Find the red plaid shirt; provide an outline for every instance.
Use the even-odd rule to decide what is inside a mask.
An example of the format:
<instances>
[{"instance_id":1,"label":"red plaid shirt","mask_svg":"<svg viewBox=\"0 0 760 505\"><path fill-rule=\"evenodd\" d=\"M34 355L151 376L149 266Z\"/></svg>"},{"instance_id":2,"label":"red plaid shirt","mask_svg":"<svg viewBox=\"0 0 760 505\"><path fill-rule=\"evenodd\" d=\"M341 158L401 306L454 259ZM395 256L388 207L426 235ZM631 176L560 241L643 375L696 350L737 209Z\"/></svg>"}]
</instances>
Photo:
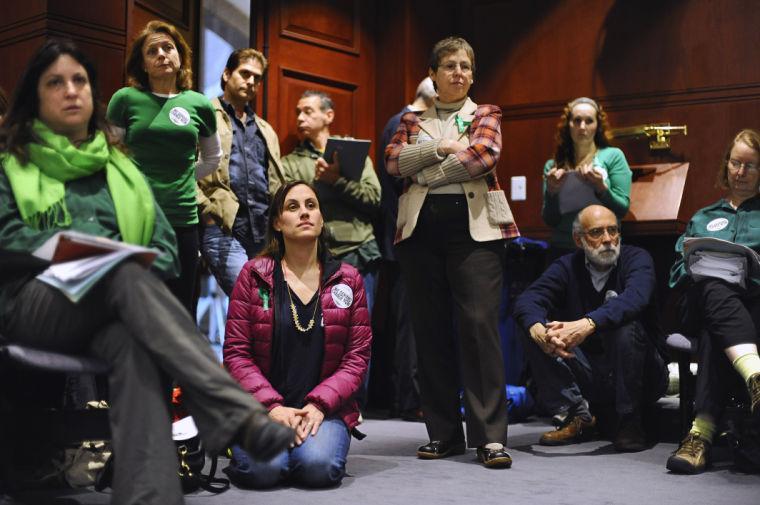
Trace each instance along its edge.
<instances>
[{"instance_id":1,"label":"red plaid shirt","mask_svg":"<svg viewBox=\"0 0 760 505\"><path fill-rule=\"evenodd\" d=\"M484 175L489 191L501 190L495 169L499 159L502 145L500 127L502 114L500 108L494 105L483 104L477 107L470 128L469 140L470 144L468 148L455 154L473 180ZM408 144L416 142L420 130L418 113L409 112L402 116L400 123L390 143L385 150L385 169L392 176L400 176L398 161L401 150ZM520 236L517 226L512 223L501 226L503 238L508 239ZM413 182L410 178L406 178L404 182L404 193Z\"/></svg>"}]
</instances>

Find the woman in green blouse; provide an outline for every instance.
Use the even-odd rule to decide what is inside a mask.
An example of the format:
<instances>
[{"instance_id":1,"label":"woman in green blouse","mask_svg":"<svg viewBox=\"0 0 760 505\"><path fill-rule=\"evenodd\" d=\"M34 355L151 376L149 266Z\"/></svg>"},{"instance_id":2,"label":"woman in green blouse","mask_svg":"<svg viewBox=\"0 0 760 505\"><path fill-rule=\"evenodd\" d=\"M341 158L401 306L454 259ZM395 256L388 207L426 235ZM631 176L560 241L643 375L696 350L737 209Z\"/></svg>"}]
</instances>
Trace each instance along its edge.
<instances>
[{"instance_id":1,"label":"woman in green blouse","mask_svg":"<svg viewBox=\"0 0 760 505\"><path fill-rule=\"evenodd\" d=\"M195 316L194 299L195 280L199 255L198 210L196 195L196 180L208 175L217 167L222 155L220 140L216 130L215 110L206 97L192 90L191 50L178 30L172 25L159 21L150 21L133 42L127 60L126 70L131 85L115 92L108 106L108 119L116 126L115 130L127 146L136 165L146 176L158 202L176 233L181 270L179 278L168 282L169 287L191 314Z\"/></svg>"},{"instance_id":2,"label":"woman in green blouse","mask_svg":"<svg viewBox=\"0 0 760 505\"><path fill-rule=\"evenodd\" d=\"M557 145L554 158L547 161L544 167L544 198L542 210L542 217L546 224L552 228L550 258L556 258L575 249L572 234L572 223L578 211L592 204L604 205L621 218L627 213L629 206L632 174L622 150L610 146L607 119L603 108L590 98L580 97L568 103L563 112L557 128L556 139Z\"/></svg>"}]
</instances>

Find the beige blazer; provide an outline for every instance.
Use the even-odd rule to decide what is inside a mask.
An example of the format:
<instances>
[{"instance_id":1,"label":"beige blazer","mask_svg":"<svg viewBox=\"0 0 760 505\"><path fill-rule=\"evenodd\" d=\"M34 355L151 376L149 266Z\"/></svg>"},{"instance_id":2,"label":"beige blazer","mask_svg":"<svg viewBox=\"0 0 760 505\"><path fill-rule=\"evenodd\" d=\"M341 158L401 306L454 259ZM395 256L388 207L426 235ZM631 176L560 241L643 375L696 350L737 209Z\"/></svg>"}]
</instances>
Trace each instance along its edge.
<instances>
[{"instance_id":1,"label":"beige blazer","mask_svg":"<svg viewBox=\"0 0 760 505\"><path fill-rule=\"evenodd\" d=\"M462 182L464 193L467 199L469 216L469 229L471 237L477 242L496 240L504 238L503 225L515 223L505 195L502 190L489 188L486 178L492 171L476 179ZM417 222L421 208L429 191L429 187L414 182L399 199L396 243L411 236ZM441 132L441 122L438 117L434 106L421 113L419 127L433 139L449 139L459 141L469 140L470 128L461 134L454 125ZM471 122L478 105L468 98L458 114L466 122ZM410 137L410 143L416 143L417 136Z\"/></svg>"}]
</instances>

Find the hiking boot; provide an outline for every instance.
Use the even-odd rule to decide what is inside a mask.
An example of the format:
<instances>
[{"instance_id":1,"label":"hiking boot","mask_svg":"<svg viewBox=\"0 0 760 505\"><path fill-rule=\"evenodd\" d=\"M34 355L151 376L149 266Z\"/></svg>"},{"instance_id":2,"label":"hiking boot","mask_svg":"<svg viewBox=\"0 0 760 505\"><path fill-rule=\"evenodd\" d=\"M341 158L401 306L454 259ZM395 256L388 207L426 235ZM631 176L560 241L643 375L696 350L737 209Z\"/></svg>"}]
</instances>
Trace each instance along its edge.
<instances>
[{"instance_id":1,"label":"hiking boot","mask_svg":"<svg viewBox=\"0 0 760 505\"><path fill-rule=\"evenodd\" d=\"M596 422L596 418L592 416L590 420L586 420L579 416L573 416L567 420L565 424L554 431L546 432L540 437L539 444L547 446L557 446L578 443L591 438L595 430Z\"/></svg>"},{"instance_id":2,"label":"hiking boot","mask_svg":"<svg viewBox=\"0 0 760 505\"><path fill-rule=\"evenodd\" d=\"M665 467L672 472L686 474L696 474L704 471L708 463L711 444L696 433L689 432L679 447L668 459Z\"/></svg>"},{"instance_id":3,"label":"hiking boot","mask_svg":"<svg viewBox=\"0 0 760 505\"><path fill-rule=\"evenodd\" d=\"M760 373L755 373L748 379L747 384L751 406L751 414L756 423L760 423Z\"/></svg>"}]
</instances>

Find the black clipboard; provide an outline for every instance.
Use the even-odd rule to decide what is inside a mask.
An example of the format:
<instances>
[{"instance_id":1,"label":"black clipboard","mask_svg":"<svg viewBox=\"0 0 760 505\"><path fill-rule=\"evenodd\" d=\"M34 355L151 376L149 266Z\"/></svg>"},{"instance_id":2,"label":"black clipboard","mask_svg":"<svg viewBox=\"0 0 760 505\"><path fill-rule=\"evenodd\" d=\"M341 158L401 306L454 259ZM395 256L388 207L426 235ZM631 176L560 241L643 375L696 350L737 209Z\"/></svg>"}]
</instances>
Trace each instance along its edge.
<instances>
[{"instance_id":1,"label":"black clipboard","mask_svg":"<svg viewBox=\"0 0 760 505\"><path fill-rule=\"evenodd\" d=\"M371 142L370 140L346 138L328 137L323 157L328 163L332 163L333 157L333 153L337 152L340 166L340 173L349 180L356 181L360 181Z\"/></svg>"}]
</instances>

